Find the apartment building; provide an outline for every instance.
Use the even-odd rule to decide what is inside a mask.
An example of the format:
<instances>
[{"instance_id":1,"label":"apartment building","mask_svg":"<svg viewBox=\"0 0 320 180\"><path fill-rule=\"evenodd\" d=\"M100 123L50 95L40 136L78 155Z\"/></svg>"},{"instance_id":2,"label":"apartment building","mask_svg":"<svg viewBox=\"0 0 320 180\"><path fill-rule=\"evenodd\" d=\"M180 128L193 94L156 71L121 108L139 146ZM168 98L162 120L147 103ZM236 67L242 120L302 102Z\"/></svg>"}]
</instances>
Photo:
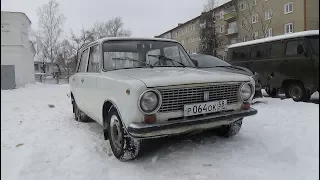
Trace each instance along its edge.
<instances>
[{"instance_id":1,"label":"apartment building","mask_svg":"<svg viewBox=\"0 0 320 180\"><path fill-rule=\"evenodd\" d=\"M319 0L232 0L215 8L213 11L216 21L216 32L221 34L225 38L219 49L218 54L220 58L224 58L226 54L226 47L230 44L273 36L302 31L319 29ZM156 37L174 39L180 42L190 54L199 52L200 36L200 29L202 24L200 22L201 15L184 23L178 24L178 26Z\"/></svg>"}]
</instances>

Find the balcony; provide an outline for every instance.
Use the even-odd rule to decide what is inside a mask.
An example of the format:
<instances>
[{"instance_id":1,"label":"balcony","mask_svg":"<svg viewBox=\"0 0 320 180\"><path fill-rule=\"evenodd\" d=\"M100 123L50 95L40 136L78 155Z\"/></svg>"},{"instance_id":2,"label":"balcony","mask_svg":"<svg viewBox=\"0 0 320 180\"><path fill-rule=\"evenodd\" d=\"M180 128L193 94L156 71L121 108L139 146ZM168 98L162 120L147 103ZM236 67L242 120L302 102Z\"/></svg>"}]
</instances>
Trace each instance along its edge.
<instances>
[{"instance_id":1,"label":"balcony","mask_svg":"<svg viewBox=\"0 0 320 180\"><path fill-rule=\"evenodd\" d=\"M227 35L231 35L239 33L238 32L238 31L237 27L233 27L235 28L228 28L226 34Z\"/></svg>"},{"instance_id":2,"label":"balcony","mask_svg":"<svg viewBox=\"0 0 320 180\"><path fill-rule=\"evenodd\" d=\"M237 18L237 14L236 11L231 11L231 12L224 14L224 20L228 22L231 21L235 20Z\"/></svg>"}]
</instances>

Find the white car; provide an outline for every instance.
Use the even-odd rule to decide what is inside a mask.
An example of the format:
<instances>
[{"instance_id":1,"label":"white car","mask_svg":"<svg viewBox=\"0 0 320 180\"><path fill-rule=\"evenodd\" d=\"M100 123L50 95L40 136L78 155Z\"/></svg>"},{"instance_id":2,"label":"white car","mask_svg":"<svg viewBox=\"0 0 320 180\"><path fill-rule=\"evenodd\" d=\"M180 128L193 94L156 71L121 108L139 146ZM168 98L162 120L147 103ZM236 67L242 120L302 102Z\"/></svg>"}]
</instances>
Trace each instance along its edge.
<instances>
[{"instance_id":1,"label":"white car","mask_svg":"<svg viewBox=\"0 0 320 180\"><path fill-rule=\"evenodd\" d=\"M121 160L128 160L133 159L139 154L141 140L188 133L209 129L215 129L219 135L227 137L233 136L239 132L244 117L256 114L257 110L250 107L250 103L253 97L255 90L254 80L250 76L220 71L210 72L195 68L190 58L182 46L174 40L150 38L121 38L104 38L91 43L81 49L76 73L70 77L71 99L76 120L82 122L91 118L103 126L105 139L109 139L114 156Z\"/></svg>"}]
</instances>

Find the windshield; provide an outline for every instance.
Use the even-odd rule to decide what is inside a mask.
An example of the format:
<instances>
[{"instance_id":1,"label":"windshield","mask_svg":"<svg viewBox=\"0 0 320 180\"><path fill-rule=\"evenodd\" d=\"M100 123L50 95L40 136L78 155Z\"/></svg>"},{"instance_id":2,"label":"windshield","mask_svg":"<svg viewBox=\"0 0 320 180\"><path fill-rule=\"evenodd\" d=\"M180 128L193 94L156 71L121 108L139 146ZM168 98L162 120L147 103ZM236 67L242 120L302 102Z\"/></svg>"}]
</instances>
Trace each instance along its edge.
<instances>
[{"instance_id":1,"label":"windshield","mask_svg":"<svg viewBox=\"0 0 320 180\"><path fill-rule=\"evenodd\" d=\"M311 46L313 50L316 54L319 54L319 36L313 36L306 38L308 39Z\"/></svg>"},{"instance_id":2,"label":"windshield","mask_svg":"<svg viewBox=\"0 0 320 180\"><path fill-rule=\"evenodd\" d=\"M207 55L191 55L190 57L195 60L197 60L198 64L198 67L201 68L208 68L218 66L231 66L230 64L216 57Z\"/></svg>"},{"instance_id":3,"label":"windshield","mask_svg":"<svg viewBox=\"0 0 320 180\"><path fill-rule=\"evenodd\" d=\"M133 68L150 67L148 68L157 67L194 67L193 63L185 51L179 43L164 41L140 40L115 40L113 41L108 41L103 44L103 58L104 62L103 65L105 70L109 70L124 69Z\"/></svg>"}]
</instances>

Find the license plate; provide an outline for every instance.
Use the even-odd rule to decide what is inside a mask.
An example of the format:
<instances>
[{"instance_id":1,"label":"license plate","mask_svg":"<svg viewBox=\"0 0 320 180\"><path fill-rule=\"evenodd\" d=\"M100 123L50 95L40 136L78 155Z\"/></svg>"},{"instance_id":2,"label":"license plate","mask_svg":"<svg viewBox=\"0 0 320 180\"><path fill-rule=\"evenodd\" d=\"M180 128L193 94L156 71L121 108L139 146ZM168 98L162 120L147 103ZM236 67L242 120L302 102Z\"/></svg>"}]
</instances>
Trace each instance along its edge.
<instances>
[{"instance_id":1,"label":"license plate","mask_svg":"<svg viewBox=\"0 0 320 180\"><path fill-rule=\"evenodd\" d=\"M192 104L184 105L184 116L190 116L202 114L217 112L222 111L227 109L227 100L221 100L217 101L213 101L209 102Z\"/></svg>"}]
</instances>

